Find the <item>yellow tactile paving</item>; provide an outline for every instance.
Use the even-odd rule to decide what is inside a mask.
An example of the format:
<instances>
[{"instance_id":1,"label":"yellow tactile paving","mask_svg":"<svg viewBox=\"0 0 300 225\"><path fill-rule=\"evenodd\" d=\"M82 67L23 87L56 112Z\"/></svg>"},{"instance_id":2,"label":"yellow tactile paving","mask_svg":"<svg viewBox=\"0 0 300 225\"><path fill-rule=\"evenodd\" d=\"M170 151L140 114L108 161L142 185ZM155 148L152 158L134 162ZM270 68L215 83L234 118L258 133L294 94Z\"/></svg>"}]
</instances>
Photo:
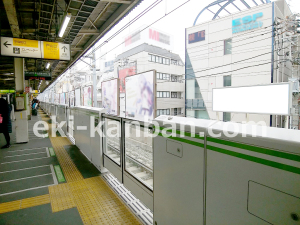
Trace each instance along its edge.
<instances>
[{"instance_id":1,"label":"yellow tactile paving","mask_svg":"<svg viewBox=\"0 0 300 225\"><path fill-rule=\"evenodd\" d=\"M86 180L72 182L68 184L71 190L76 205L84 224L86 225L93 224L127 224L129 225L140 224L138 221L111 190L104 182L100 177L93 177L95 178L84 179Z\"/></svg>"},{"instance_id":2,"label":"yellow tactile paving","mask_svg":"<svg viewBox=\"0 0 300 225\"><path fill-rule=\"evenodd\" d=\"M21 203L20 208L22 209L31 207L41 205L50 203L50 199L49 194L45 194L47 195L35 196L37 197L28 198L21 200Z\"/></svg>"},{"instance_id":3,"label":"yellow tactile paving","mask_svg":"<svg viewBox=\"0 0 300 225\"><path fill-rule=\"evenodd\" d=\"M50 198L48 194L46 195L45 195L29 198L24 199L0 204L0 214L17 210L41 205L50 203Z\"/></svg>"},{"instance_id":4,"label":"yellow tactile paving","mask_svg":"<svg viewBox=\"0 0 300 225\"><path fill-rule=\"evenodd\" d=\"M52 212L56 212L64 210L71 208L76 207L75 203L73 199L73 196L70 190L68 183L63 183L65 184L54 185L56 186L50 186L49 189L50 198L51 202Z\"/></svg>"},{"instance_id":5,"label":"yellow tactile paving","mask_svg":"<svg viewBox=\"0 0 300 225\"><path fill-rule=\"evenodd\" d=\"M100 203L102 208L113 223L114 224L140 224L138 221L121 201L117 196L103 180L101 177L92 177L94 178L89 178L84 180L85 182L96 197L98 202Z\"/></svg>"},{"instance_id":6,"label":"yellow tactile paving","mask_svg":"<svg viewBox=\"0 0 300 225\"><path fill-rule=\"evenodd\" d=\"M0 213L4 213L17 210L20 209L21 200L16 200L18 201L14 201L5 203L1 203L0 206Z\"/></svg>"},{"instance_id":7,"label":"yellow tactile paving","mask_svg":"<svg viewBox=\"0 0 300 225\"><path fill-rule=\"evenodd\" d=\"M50 140L53 147L56 155L63 171L67 182L71 182L76 181L84 179L83 178L82 176L64 148L63 146L67 145L71 145L71 142L65 137L51 137L50 135Z\"/></svg>"}]
</instances>

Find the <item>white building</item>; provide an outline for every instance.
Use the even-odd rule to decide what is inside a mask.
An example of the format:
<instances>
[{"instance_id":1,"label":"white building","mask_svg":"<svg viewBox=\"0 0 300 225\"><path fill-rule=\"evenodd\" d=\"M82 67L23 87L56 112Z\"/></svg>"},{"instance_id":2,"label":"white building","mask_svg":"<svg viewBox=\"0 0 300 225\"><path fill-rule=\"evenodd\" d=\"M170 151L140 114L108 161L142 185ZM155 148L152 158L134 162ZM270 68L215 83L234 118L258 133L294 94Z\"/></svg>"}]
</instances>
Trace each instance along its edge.
<instances>
[{"instance_id":1,"label":"white building","mask_svg":"<svg viewBox=\"0 0 300 225\"><path fill-rule=\"evenodd\" d=\"M150 45L146 43L143 43L117 56L115 60L115 76L120 78L123 74L129 73L130 76L135 73L139 73L151 70L156 70L157 78L156 96L157 98L157 116L162 115L179 115L184 116L184 103L185 99L184 96L185 92L184 75L184 64L178 54L175 54L167 50L157 46ZM120 109L121 117L125 112L125 107L124 94L120 93Z\"/></svg>"},{"instance_id":2,"label":"white building","mask_svg":"<svg viewBox=\"0 0 300 225\"><path fill-rule=\"evenodd\" d=\"M287 127L289 116L279 116L238 113L217 113L212 110L212 89L227 86L245 86L287 82L293 76L291 60L286 60L289 56L289 46L291 43L290 33L285 24L284 19L292 14L286 2L282 0L275 2L253 0L236 0L232 1L224 0L220 6L220 1L214 2L203 9L196 19L194 26L186 29L186 116L190 117L240 122L246 121L265 122L268 126ZM211 13L210 6L219 7L212 20L195 25L196 21L204 12Z\"/></svg>"}]
</instances>

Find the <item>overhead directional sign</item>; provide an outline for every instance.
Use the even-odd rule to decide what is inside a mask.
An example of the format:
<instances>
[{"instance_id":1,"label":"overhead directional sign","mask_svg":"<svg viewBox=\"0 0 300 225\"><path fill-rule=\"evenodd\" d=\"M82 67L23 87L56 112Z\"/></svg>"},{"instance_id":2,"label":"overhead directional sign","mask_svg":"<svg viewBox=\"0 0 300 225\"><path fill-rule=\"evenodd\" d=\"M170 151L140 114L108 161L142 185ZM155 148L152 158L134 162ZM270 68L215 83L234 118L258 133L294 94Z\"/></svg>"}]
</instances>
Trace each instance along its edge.
<instances>
[{"instance_id":1,"label":"overhead directional sign","mask_svg":"<svg viewBox=\"0 0 300 225\"><path fill-rule=\"evenodd\" d=\"M42 58L48 59L65 60L70 60L70 45L68 44L59 43L51 42L47 42L43 41L42 47Z\"/></svg>"},{"instance_id":2,"label":"overhead directional sign","mask_svg":"<svg viewBox=\"0 0 300 225\"><path fill-rule=\"evenodd\" d=\"M41 53L40 42L35 40L29 40L25 39L13 38L1 37L1 55L11 56L18 57L40 58L41 58Z\"/></svg>"},{"instance_id":3,"label":"overhead directional sign","mask_svg":"<svg viewBox=\"0 0 300 225\"><path fill-rule=\"evenodd\" d=\"M34 40L23 39L17 38L1 37L1 55L25 58L40 58L60 60L70 60L70 46L69 44L50 42L46 42Z\"/></svg>"}]
</instances>

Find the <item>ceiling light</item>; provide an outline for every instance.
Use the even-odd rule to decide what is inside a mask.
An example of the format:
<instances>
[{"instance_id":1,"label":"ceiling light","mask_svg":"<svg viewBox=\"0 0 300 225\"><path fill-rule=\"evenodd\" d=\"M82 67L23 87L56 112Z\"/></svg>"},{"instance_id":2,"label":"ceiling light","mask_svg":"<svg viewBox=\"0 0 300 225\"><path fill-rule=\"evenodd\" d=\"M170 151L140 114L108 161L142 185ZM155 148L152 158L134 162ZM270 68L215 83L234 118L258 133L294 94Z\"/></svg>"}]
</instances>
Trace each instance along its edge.
<instances>
[{"instance_id":1,"label":"ceiling light","mask_svg":"<svg viewBox=\"0 0 300 225\"><path fill-rule=\"evenodd\" d=\"M61 27L60 28L58 36L61 37L62 37L64 33L71 18L71 14L69 13L67 13L64 19Z\"/></svg>"},{"instance_id":2,"label":"ceiling light","mask_svg":"<svg viewBox=\"0 0 300 225\"><path fill-rule=\"evenodd\" d=\"M48 63L47 61L46 68L47 69L49 69L50 65L49 61Z\"/></svg>"}]
</instances>

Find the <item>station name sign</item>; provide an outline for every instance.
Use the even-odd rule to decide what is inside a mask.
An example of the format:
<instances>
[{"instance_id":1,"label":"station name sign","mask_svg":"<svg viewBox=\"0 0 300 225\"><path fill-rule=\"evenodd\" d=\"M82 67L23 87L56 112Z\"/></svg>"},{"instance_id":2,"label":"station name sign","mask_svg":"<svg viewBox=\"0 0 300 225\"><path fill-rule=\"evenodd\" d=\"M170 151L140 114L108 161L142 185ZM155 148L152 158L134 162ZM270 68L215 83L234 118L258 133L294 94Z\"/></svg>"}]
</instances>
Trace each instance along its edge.
<instances>
[{"instance_id":1,"label":"station name sign","mask_svg":"<svg viewBox=\"0 0 300 225\"><path fill-rule=\"evenodd\" d=\"M51 73L49 72L37 72L25 71L25 80L51 80Z\"/></svg>"},{"instance_id":2,"label":"station name sign","mask_svg":"<svg viewBox=\"0 0 300 225\"><path fill-rule=\"evenodd\" d=\"M1 55L5 56L9 56L25 58L40 58L45 59L66 60L70 60L70 45L68 44L52 42L41 41L24 39L16 38L5 37L1 37Z\"/></svg>"},{"instance_id":3,"label":"station name sign","mask_svg":"<svg viewBox=\"0 0 300 225\"><path fill-rule=\"evenodd\" d=\"M189 44L205 40L205 30L201 30L203 31L197 31L199 32L192 33L188 35L188 42Z\"/></svg>"},{"instance_id":4,"label":"station name sign","mask_svg":"<svg viewBox=\"0 0 300 225\"><path fill-rule=\"evenodd\" d=\"M237 33L249 30L254 30L252 29L260 28L263 26L263 22L259 21L257 21L257 19L262 17L264 13L260 12L252 15L250 15L240 18L232 20L232 33Z\"/></svg>"}]
</instances>

